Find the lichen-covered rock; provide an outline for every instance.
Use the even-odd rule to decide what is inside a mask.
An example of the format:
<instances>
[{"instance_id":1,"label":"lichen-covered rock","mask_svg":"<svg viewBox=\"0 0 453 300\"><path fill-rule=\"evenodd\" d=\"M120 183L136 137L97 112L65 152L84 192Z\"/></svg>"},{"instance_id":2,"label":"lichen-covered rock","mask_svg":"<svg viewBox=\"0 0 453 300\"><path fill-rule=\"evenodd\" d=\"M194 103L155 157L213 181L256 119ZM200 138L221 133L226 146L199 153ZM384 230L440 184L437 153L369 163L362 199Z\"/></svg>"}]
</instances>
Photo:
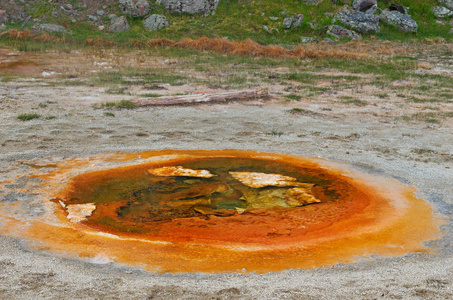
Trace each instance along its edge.
<instances>
[{"instance_id":1,"label":"lichen-covered rock","mask_svg":"<svg viewBox=\"0 0 453 300\"><path fill-rule=\"evenodd\" d=\"M120 7L123 13L131 16L132 17L142 17L148 14L150 10L150 5L148 1L146 0L119 0Z\"/></svg>"},{"instance_id":2,"label":"lichen-covered rock","mask_svg":"<svg viewBox=\"0 0 453 300\"><path fill-rule=\"evenodd\" d=\"M34 31L38 31L57 32L61 32L65 33L67 32L65 28L65 27L59 25L51 24L36 24L30 28Z\"/></svg>"},{"instance_id":3,"label":"lichen-covered rock","mask_svg":"<svg viewBox=\"0 0 453 300\"><path fill-rule=\"evenodd\" d=\"M178 14L198 14L207 15L215 13L217 7L220 0L156 0L156 3L160 4L164 6L168 12Z\"/></svg>"},{"instance_id":4,"label":"lichen-covered rock","mask_svg":"<svg viewBox=\"0 0 453 300\"><path fill-rule=\"evenodd\" d=\"M341 26L337 25L332 25L328 26L327 34L329 34L336 38L350 38L360 40L362 39L360 35L357 33L353 31L347 29Z\"/></svg>"},{"instance_id":5,"label":"lichen-covered rock","mask_svg":"<svg viewBox=\"0 0 453 300\"><path fill-rule=\"evenodd\" d=\"M408 15L403 14L398 11L393 11L385 10L381 13L380 17L383 22L387 24L396 26L400 31L411 32L417 32L418 28L418 26L416 22Z\"/></svg>"},{"instance_id":6,"label":"lichen-covered rock","mask_svg":"<svg viewBox=\"0 0 453 300\"><path fill-rule=\"evenodd\" d=\"M380 31L379 22L379 17L371 14L367 14L359 11L351 10L347 10L336 13L336 17L342 24L355 30L361 33L365 33L366 34L378 32Z\"/></svg>"},{"instance_id":7,"label":"lichen-covered rock","mask_svg":"<svg viewBox=\"0 0 453 300\"><path fill-rule=\"evenodd\" d=\"M431 9L436 17L441 18L443 18L453 16L453 11L441 6L435 6L437 7L432 7Z\"/></svg>"},{"instance_id":8,"label":"lichen-covered rock","mask_svg":"<svg viewBox=\"0 0 453 300\"><path fill-rule=\"evenodd\" d=\"M300 27L302 23L304 16L303 14L297 14L293 15L292 19L292 23L291 27L294 28Z\"/></svg>"},{"instance_id":9,"label":"lichen-covered rock","mask_svg":"<svg viewBox=\"0 0 453 300\"><path fill-rule=\"evenodd\" d=\"M282 26L285 29L290 29L292 25L293 19L292 17L285 17L283 21Z\"/></svg>"},{"instance_id":10,"label":"lichen-covered rock","mask_svg":"<svg viewBox=\"0 0 453 300\"><path fill-rule=\"evenodd\" d=\"M451 10L453 10L453 0L439 0L439 3L448 8Z\"/></svg>"},{"instance_id":11,"label":"lichen-covered rock","mask_svg":"<svg viewBox=\"0 0 453 300\"><path fill-rule=\"evenodd\" d=\"M8 20L7 14L6 11L2 10L0 10L0 24L6 23Z\"/></svg>"},{"instance_id":12,"label":"lichen-covered rock","mask_svg":"<svg viewBox=\"0 0 453 300\"><path fill-rule=\"evenodd\" d=\"M108 31L117 33L126 31L130 30L130 27L125 16L121 16L111 20L111 23L109 27L108 26Z\"/></svg>"},{"instance_id":13,"label":"lichen-covered rock","mask_svg":"<svg viewBox=\"0 0 453 300\"><path fill-rule=\"evenodd\" d=\"M377 0L354 0L352 6L354 9L363 12L365 12L371 8L375 5L377 5Z\"/></svg>"},{"instance_id":14,"label":"lichen-covered rock","mask_svg":"<svg viewBox=\"0 0 453 300\"><path fill-rule=\"evenodd\" d=\"M169 23L166 17L162 15L154 14L144 20L143 23L146 30L151 31L155 31L169 26Z\"/></svg>"},{"instance_id":15,"label":"lichen-covered rock","mask_svg":"<svg viewBox=\"0 0 453 300\"><path fill-rule=\"evenodd\" d=\"M284 18L282 25L284 29L288 29L300 27L303 20L303 14L296 14L292 16L288 16Z\"/></svg>"}]
</instances>

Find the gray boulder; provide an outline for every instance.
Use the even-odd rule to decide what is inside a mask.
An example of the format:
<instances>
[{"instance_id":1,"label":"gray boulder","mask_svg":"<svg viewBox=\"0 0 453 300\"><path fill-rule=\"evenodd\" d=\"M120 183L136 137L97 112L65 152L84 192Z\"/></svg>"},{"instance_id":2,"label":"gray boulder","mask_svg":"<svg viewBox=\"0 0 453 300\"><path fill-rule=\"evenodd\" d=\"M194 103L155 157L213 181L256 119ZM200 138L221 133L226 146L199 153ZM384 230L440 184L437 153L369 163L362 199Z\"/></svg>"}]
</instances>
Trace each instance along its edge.
<instances>
[{"instance_id":1,"label":"gray boulder","mask_svg":"<svg viewBox=\"0 0 453 300\"><path fill-rule=\"evenodd\" d=\"M314 41L314 38L312 37L303 37L302 35L301 40L301 42L304 43L308 43Z\"/></svg>"},{"instance_id":2,"label":"gray boulder","mask_svg":"<svg viewBox=\"0 0 453 300\"><path fill-rule=\"evenodd\" d=\"M439 0L439 3L448 8L451 10L453 10L453 0Z\"/></svg>"},{"instance_id":3,"label":"gray boulder","mask_svg":"<svg viewBox=\"0 0 453 300\"><path fill-rule=\"evenodd\" d=\"M146 30L151 31L155 31L169 26L169 23L166 17L162 15L154 14L144 20L143 23Z\"/></svg>"},{"instance_id":4,"label":"gray boulder","mask_svg":"<svg viewBox=\"0 0 453 300\"><path fill-rule=\"evenodd\" d=\"M0 24L6 23L8 21L8 17L6 11L2 10L0 10Z\"/></svg>"},{"instance_id":5,"label":"gray boulder","mask_svg":"<svg viewBox=\"0 0 453 300\"><path fill-rule=\"evenodd\" d=\"M331 25L329 26L328 27L327 34L328 34L336 38L350 38L360 40L362 39L360 35L353 31L347 29L341 26L335 25Z\"/></svg>"},{"instance_id":6,"label":"gray boulder","mask_svg":"<svg viewBox=\"0 0 453 300\"><path fill-rule=\"evenodd\" d=\"M108 31L117 33L126 31L130 30L130 27L125 16L121 16L111 20L111 23L109 27L108 26Z\"/></svg>"},{"instance_id":7,"label":"gray boulder","mask_svg":"<svg viewBox=\"0 0 453 300\"><path fill-rule=\"evenodd\" d=\"M34 31L39 31L54 32L58 32L67 33L65 27L59 25L51 24L36 24L30 28Z\"/></svg>"},{"instance_id":8,"label":"gray boulder","mask_svg":"<svg viewBox=\"0 0 453 300\"><path fill-rule=\"evenodd\" d=\"M371 14L366 14L362 12L353 10L347 10L345 11L341 11L336 14L336 18L344 25L353 29L361 33L365 33L366 34L378 32L380 31L379 22L379 17Z\"/></svg>"},{"instance_id":9,"label":"gray boulder","mask_svg":"<svg viewBox=\"0 0 453 300\"><path fill-rule=\"evenodd\" d=\"M453 11L441 6L435 6L437 7L432 7L431 9L436 17L441 18L443 18L453 16Z\"/></svg>"},{"instance_id":10,"label":"gray boulder","mask_svg":"<svg viewBox=\"0 0 453 300\"><path fill-rule=\"evenodd\" d=\"M385 23L389 25L393 25L397 27L400 31L409 32L417 32L418 28L418 24L408 15L400 13L399 11L395 11L383 10L380 16L381 20Z\"/></svg>"},{"instance_id":11,"label":"gray boulder","mask_svg":"<svg viewBox=\"0 0 453 300\"><path fill-rule=\"evenodd\" d=\"M282 25L284 29L288 29L300 27L302 23L303 19L303 14L294 14L296 15L285 17L282 24Z\"/></svg>"},{"instance_id":12,"label":"gray boulder","mask_svg":"<svg viewBox=\"0 0 453 300\"><path fill-rule=\"evenodd\" d=\"M150 5L148 1L146 0L119 0L119 4L121 9L123 13L128 15L132 17L142 17L148 14L150 10Z\"/></svg>"},{"instance_id":13,"label":"gray boulder","mask_svg":"<svg viewBox=\"0 0 453 300\"><path fill-rule=\"evenodd\" d=\"M354 9L363 12L365 12L375 5L377 5L377 0L354 0L352 6Z\"/></svg>"},{"instance_id":14,"label":"gray boulder","mask_svg":"<svg viewBox=\"0 0 453 300\"><path fill-rule=\"evenodd\" d=\"M220 0L156 0L156 3L160 4L164 6L168 12L178 14L185 14L183 13L192 14L196 14L209 15L215 13L217 7Z\"/></svg>"}]
</instances>

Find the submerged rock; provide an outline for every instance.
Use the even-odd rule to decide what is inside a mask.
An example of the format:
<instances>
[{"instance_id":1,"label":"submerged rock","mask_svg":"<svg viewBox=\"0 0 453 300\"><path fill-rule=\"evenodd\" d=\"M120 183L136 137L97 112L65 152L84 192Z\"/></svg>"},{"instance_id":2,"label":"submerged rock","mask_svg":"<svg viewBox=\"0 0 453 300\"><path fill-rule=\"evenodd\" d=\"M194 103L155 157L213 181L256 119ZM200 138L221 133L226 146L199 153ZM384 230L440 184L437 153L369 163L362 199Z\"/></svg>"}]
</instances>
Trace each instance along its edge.
<instances>
[{"instance_id":1,"label":"submerged rock","mask_svg":"<svg viewBox=\"0 0 453 300\"><path fill-rule=\"evenodd\" d=\"M164 167L152 169L149 169L148 172L153 175L158 176L166 176L164 177L173 176L197 177L204 178L210 178L215 176L217 176L212 174L207 170L197 170L187 169L181 166L167 166L169 167Z\"/></svg>"},{"instance_id":2,"label":"submerged rock","mask_svg":"<svg viewBox=\"0 0 453 300\"><path fill-rule=\"evenodd\" d=\"M169 23L166 17L162 15L154 14L144 20L143 23L146 30L150 31L154 31L159 30L163 28L169 27Z\"/></svg>"},{"instance_id":3,"label":"submerged rock","mask_svg":"<svg viewBox=\"0 0 453 300\"><path fill-rule=\"evenodd\" d=\"M296 178L291 177L278 174L272 174L253 172L229 172L232 176L243 184L250 187L255 188L261 188L269 186L280 187L295 186L312 187L314 184L296 182Z\"/></svg>"},{"instance_id":4,"label":"submerged rock","mask_svg":"<svg viewBox=\"0 0 453 300\"><path fill-rule=\"evenodd\" d=\"M367 14L359 11L351 10L343 11L336 14L336 18L344 25L353 29L361 33L365 33L366 34L378 32L380 31L379 22L379 17L371 14Z\"/></svg>"},{"instance_id":5,"label":"submerged rock","mask_svg":"<svg viewBox=\"0 0 453 300\"><path fill-rule=\"evenodd\" d=\"M68 213L67 218L70 222L75 223L79 223L86 220L87 217L92 215L92 212L96 209L96 205L93 203L87 203L85 204L78 204L68 205L66 206L67 212Z\"/></svg>"},{"instance_id":6,"label":"submerged rock","mask_svg":"<svg viewBox=\"0 0 453 300\"><path fill-rule=\"evenodd\" d=\"M296 188L292 188L286 191L285 194L285 200L287 204L294 207L307 205L309 204L316 203L320 203L321 201L313 196L310 191L311 190L303 188L297 187Z\"/></svg>"},{"instance_id":7,"label":"submerged rock","mask_svg":"<svg viewBox=\"0 0 453 300\"><path fill-rule=\"evenodd\" d=\"M142 17L148 14L150 10L150 5L148 1L146 0L119 0L119 4L121 9L123 13L131 16L132 17Z\"/></svg>"},{"instance_id":8,"label":"submerged rock","mask_svg":"<svg viewBox=\"0 0 453 300\"><path fill-rule=\"evenodd\" d=\"M380 16L382 21L387 24L396 26L400 31L411 32L417 32L418 28L418 26L416 22L408 15L403 14L398 11L394 11L384 10L381 14Z\"/></svg>"},{"instance_id":9,"label":"submerged rock","mask_svg":"<svg viewBox=\"0 0 453 300\"><path fill-rule=\"evenodd\" d=\"M130 27L125 16L121 16L111 20L111 24L108 28L109 31L117 33L126 31L130 30Z\"/></svg>"}]
</instances>

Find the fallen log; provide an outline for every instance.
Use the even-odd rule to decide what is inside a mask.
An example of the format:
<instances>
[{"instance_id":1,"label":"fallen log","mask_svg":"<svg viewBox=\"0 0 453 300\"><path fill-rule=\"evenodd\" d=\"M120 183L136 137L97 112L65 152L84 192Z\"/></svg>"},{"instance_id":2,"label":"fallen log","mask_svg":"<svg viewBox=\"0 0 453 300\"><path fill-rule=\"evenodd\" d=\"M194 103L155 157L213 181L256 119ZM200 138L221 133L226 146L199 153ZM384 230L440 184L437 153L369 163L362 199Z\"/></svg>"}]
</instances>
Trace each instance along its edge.
<instances>
[{"instance_id":1,"label":"fallen log","mask_svg":"<svg viewBox=\"0 0 453 300\"><path fill-rule=\"evenodd\" d=\"M225 103L231 101L266 99L270 97L267 91L244 91L242 92L221 93L215 94L197 94L191 95L171 96L167 96L147 98L142 98L134 100L130 101L137 106L161 106L182 105L186 105L206 103Z\"/></svg>"}]
</instances>

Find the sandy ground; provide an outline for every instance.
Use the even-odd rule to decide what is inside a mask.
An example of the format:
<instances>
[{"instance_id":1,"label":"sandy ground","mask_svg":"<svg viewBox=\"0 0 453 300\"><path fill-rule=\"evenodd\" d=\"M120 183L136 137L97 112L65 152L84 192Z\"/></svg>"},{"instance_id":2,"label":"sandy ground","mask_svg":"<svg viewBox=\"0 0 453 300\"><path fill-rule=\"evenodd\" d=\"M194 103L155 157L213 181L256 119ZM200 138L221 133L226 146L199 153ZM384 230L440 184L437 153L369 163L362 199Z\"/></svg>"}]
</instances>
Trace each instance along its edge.
<instances>
[{"instance_id":1,"label":"sandy ground","mask_svg":"<svg viewBox=\"0 0 453 300\"><path fill-rule=\"evenodd\" d=\"M62 67L32 68L24 79L0 83L0 182L4 186L0 193L0 202L8 203L18 200L29 215L38 214L43 209L33 195L19 192L34 182L16 175L34 170L23 162L55 161L116 151L132 152L159 149L246 149L320 157L348 163L364 171L399 180L418 189L417 195L433 204L437 214L446 218L447 222L442 229L442 238L428 243L435 254L410 253L402 257L387 258L373 257L358 258L357 262L309 270L296 269L264 274L156 274L103 261L90 261L60 256L28 247L23 239L0 236L0 299L348 299L453 299L453 227L450 218L453 213L453 129L449 120L437 124L390 121L385 116L385 111L411 109L382 102L370 107L336 106L326 100L315 103L304 103L303 107L314 113L308 114L292 114L287 111L301 104L285 103L277 98L283 87L270 87L271 100L182 107L160 107L113 111L115 117L103 115L107 110L93 108L93 104L124 99L124 95L107 95L102 87L45 85L46 81L51 82L52 76L43 76L41 72L63 72ZM30 112L41 114L42 118L24 122L17 119L17 114ZM198 89L193 86L180 86L176 89L192 92ZM377 112L377 116L369 117L370 111ZM44 119L54 115L55 119Z\"/></svg>"}]
</instances>

